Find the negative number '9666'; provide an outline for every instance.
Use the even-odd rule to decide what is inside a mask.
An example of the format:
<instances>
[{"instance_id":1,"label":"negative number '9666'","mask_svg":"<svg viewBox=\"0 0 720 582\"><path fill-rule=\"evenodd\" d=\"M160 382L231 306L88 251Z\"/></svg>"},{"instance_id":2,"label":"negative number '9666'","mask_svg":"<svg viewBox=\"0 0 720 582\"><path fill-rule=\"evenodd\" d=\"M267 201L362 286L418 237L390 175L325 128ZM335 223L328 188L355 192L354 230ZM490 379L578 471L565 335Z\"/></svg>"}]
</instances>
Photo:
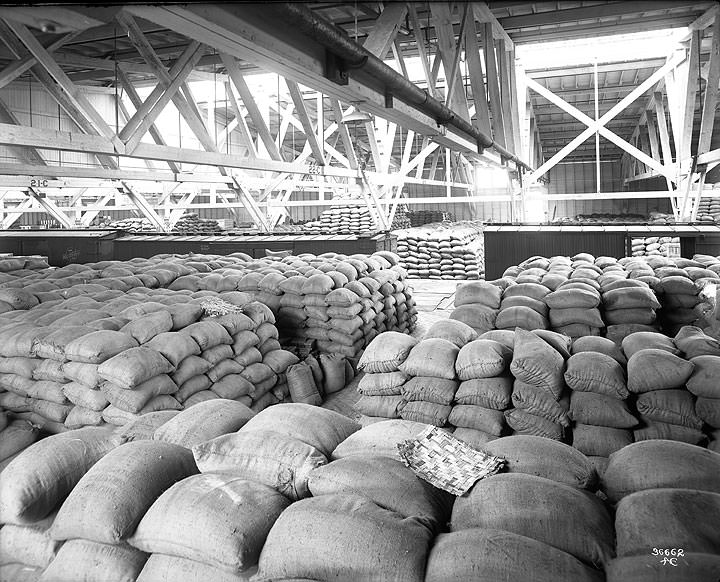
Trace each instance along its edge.
<instances>
[{"instance_id":1,"label":"negative number '9666'","mask_svg":"<svg viewBox=\"0 0 720 582\"><path fill-rule=\"evenodd\" d=\"M652 556L665 556L680 557L684 557L684 549L678 548L658 548L652 547Z\"/></svg>"}]
</instances>

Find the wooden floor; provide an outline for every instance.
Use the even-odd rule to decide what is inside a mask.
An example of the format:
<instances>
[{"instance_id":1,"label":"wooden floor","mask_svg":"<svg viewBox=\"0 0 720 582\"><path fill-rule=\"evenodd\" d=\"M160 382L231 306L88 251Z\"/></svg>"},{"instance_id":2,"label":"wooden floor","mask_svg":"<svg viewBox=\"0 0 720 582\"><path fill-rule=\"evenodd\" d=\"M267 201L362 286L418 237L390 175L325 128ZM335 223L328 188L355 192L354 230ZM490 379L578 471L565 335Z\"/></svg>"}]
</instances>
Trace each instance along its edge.
<instances>
[{"instance_id":1,"label":"wooden floor","mask_svg":"<svg viewBox=\"0 0 720 582\"><path fill-rule=\"evenodd\" d=\"M439 320L448 318L453 308L454 294L458 281L419 279L410 279L409 283L412 288L418 311L418 318L417 325L412 335L419 338L423 336L432 324ZM328 396L321 407L336 411L353 419L360 420L360 415L354 411L353 407L359 396L356 387L363 375L362 371L351 383L342 390Z\"/></svg>"}]
</instances>

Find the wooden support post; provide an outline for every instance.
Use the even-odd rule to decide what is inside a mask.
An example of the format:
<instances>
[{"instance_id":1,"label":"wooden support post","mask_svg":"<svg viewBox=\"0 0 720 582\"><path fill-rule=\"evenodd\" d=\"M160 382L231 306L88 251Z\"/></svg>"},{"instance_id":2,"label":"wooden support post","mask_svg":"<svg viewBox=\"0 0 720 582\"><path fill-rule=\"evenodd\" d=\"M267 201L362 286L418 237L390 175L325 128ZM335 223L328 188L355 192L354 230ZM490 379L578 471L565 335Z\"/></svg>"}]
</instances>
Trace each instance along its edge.
<instances>
[{"instance_id":1,"label":"wooden support post","mask_svg":"<svg viewBox=\"0 0 720 582\"><path fill-rule=\"evenodd\" d=\"M302 124L304 132L312 150L313 155L319 165L325 165L325 159L323 150L318 142L317 136L311 122L298 84L290 80L286 80L287 86L298 116Z\"/></svg>"},{"instance_id":2,"label":"wooden support post","mask_svg":"<svg viewBox=\"0 0 720 582\"><path fill-rule=\"evenodd\" d=\"M251 159L257 159L257 153L255 145L246 122L231 86L230 81L225 81L225 90L228 101L238 123L238 129L244 144L248 151L248 154Z\"/></svg>"},{"instance_id":3,"label":"wooden support post","mask_svg":"<svg viewBox=\"0 0 720 582\"><path fill-rule=\"evenodd\" d=\"M396 2L386 3L382 12L377 20L373 29L364 42L363 47L382 60L387 54L407 13L408 8L406 3Z\"/></svg>"},{"instance_id":4,"label":"wooden support post","mask_svg":"<svg viewBox=\"0 0 720 582\"><path fill-rule=\"evenodd\" d=\"M474 124L477 129L488 135L492 135L485 83L484 83L482 66L477 39L477 33L474 21L469 23L466 33L466 56L472 91L473 100L475 108L475 119Z\"/></svg>"},{"instance_id":5,"label":"wooden support post","mask_svg":"<svg viewBox=\"0 0 720 582\"><path fill-rule=\"evenodd\" d=\"M29 70L38 62L36 58L32 56L21 59L10 64L0 72L0 88L3 88ZM76 31L67 34L45 47L45 50L50 54L79 35L81 31Z\"/></svg>"},{"instance_id":6,"label":"wooden support post","mask_svg":"<svg viewBox=\"0 0 720 582\"><path fill-rule=\"evenodd\" d=\"M491 24L485 23L483 27L483 44L485 60L487 81L489 89L490 105L490 109L492 117L493 138L501 147L507 147L507 141L505 133L505 124L503 118L503 112L500 83L500 78L497 64Z\"/></svg>"},{"instance_id":7,"label":"wooden support post","mask_svg":"<svg viewBox=\"0 0 720 582\"><path fill-rule=\"evenodd\" d=\"M720 80L720 10L716 10L712 32L712 39L707 81L702 107L702 113L697 152L699 154L704 154L710 150L711 137L713 130L715 118L715 113L718 101L718 83Z\"/></svg>"},{"instance_id":8,"label":"wooden support post","mask_svg":"<svg viewBox=\"0 0 720 582\"><path fill-rule=\"evenodd\" d=\"M351 169L357 169L358 165L357 158L352 140L347 127L342 121L343 112L339 100L335 99L331 99L331 106L333 110L333 114L338 128L339 133L343 143L345 154L348 160Z\"/></svg>"},{"instance_id":9,"label":"wooden support post","mask_svg":"<svg viewBox=\"0 0 720 582\"><path fill-rule=\"evenodd\" d=\"M657 118L657 125L659 133L663 162L665 166L670 166L673 162L670 140L662 93L655 93L654 96L655 110Z\"/></svg>"},{"instance_id":10,"label":"wooden support post","mask_svg":"<svg viewBox=\"0 0 720 582\"><path fill-rule=\"evenodd\" d=\"M425 40L420 22L416 12L415 7L413 2L408 2L408 10L409 20L414 34L419 57L421 62L428 87L428 92L432 97L437 97L437 92L435 86L435 76L433 75L429 57L425 44Z\"/></svg>"},{"instance_id":11,"label":"wooden support post","mask_svg":"<svg viewBox=\"0 0 720 582\"><path fill-rule=\"evenodd\" d=\"M458 78L460 74L453 62L456 51L456 45L450 8L448 4L440 2L432 2L430 7L434 20L434 25L438 38L438 48L446 78L446 84L448 92L452 81L450 77L454 68ZM459 90L451 94L447 106L465 120L470 121L469 113L465 97L464 90ZM462 77L454 81L460 89L463 85Z\"/></svg>"}]
</instances>

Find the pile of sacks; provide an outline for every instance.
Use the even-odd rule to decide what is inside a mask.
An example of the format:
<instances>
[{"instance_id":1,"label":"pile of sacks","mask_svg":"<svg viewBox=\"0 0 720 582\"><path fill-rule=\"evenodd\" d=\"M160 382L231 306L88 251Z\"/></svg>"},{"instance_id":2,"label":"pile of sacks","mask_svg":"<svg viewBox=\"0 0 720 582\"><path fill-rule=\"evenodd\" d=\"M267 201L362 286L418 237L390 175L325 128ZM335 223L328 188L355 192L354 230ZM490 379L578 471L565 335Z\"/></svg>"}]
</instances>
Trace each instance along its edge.
<instances>
[{"instance_id":1,"label":"pile of sacks","mask_svg":"<svg viewBox=\"0 0 720 582\"><path fill-rule=\"evenodd\" d=\"M637 238L631 239L631 256L638 257L654 255L661 256L670 256L670 252L679 248L680 242L679 237L661 236L663 237L651 236L653 237Z\"/></svg>"},{"instance_id":2,"label":"pile of sacks","mask_svg":"<svg viewBox=\"0 0 720 582\"><path fill-rule=\"evenodd\" d=\"M332 206L320 214L318 220L304 223L302 231L309 234L321 234L325 233L340 234L361 234L378 230L368 207L363 201L359 201L351 205L344 205Z\"/></svg>"},{"instance_id":3,"label":"pile of sacks","mask_svg":"<svg viewBox=\"0 0 720 582\"><path fill-rule=\"evenodd\" d=\"M398 243L397 251L403 267L407 270L409 278L426 278L440 280L484 279L484 241L481 228L471 224L455 223L457 224L429 226L397 231Z\"/></svg>"},{"instance_id":4,"label":"pile of sacks","mask_svg":"<svg viewBox=\"0 0 720 582\"><path fill-rule=\"evenodd\" d=\"M190 234L194 233L203 234L216 234L222 231L219 224L216 220L204 219L200 219L197 213L187 212L172 226L172 233L176 234Z\"/></svg>"},{"instance_id":5,"label":"pile of sacks","mask_svg":"<svg viewBox=\"0 0 720 582\"><path fill-rule=\"evenodd\" d=\"M380 251L372 255L357 255L347 256L329 252L319 256L308 254L281 257L273 256L213 271L180 277L170 285L171 289L223 291L237 289L270 307L276 315L281 343L292 348L311 344L310 348L323 353L334 353L350 358L357 358L364 347L379 333L390 330L409 333L416 327L417 311L411 288L406 282L406 272L399 264L399 256L387 251Z\"/></svg>"},{"instance_id":6,"label":"pile of sacks","mask_svg":"<svg viewBox=\"0 0 720 582\"><path fill-rule=\"evenodd\" d=\"M621 346L606 338L589 335L573 339L550 330L493 330L480 335L467 325L454 320L443 320L433 325L421 341L396 333L381 334L369 345L357 366L366 372L357 389L360 394L355 410L364 417L411 420L454 430L459 437L478 446L509 433L537 436L570 443L602 468L611 454L636 440L669 439L699 444L709 440L711 449L719 445L720 391L710 378L720 371L720 342L688 325L673 339L656 332L639 331L625 337Z\"/></svg>"},{"instance_id":7,"label":"pile of sacks","mask_svg":"<svg viewBox=\"0 0 720 582\"><path fill-rule=\"evenodd\" d=\"M720 561L718 557L718 538L716 524L720 518L720 490L717 479L720 468L720 455L686 443L659 440L634 443L613 454L603 477L603 490L615 507L616 558L605 564L606 582L654 582L668 576L668 569L672 568L674 580L713 580L720 572Z\"/></svg>"},{"instance_id":8,"label":"pile of sacks","mask_svg":"<svg viewBox=\"0 0 720 582\"><path fill-rule=\"evenodd\" d=\"M1 326L0 369L0 406L50 433L107 423L119 425L145 414L161 410L178 410L208 399L227 398L239 401L258 410L286 399L289 393L285 373L288 367L298 362L296 355L281 349L271 310L241 293L203 294L193 297L189 292L144 289L145 293L108 292L79 296L50 305L46 303L27 311L15 311L15 317ZM228 311L223 315L210 315L220 304Z\"/></svg>"},{"instance_id":9,"label":"pile of sacks","mask_svg":"<svg viewBox=\"0 0 720 582\"><path fill-rule=\"evenodd\" d=\"M482 281L473 281L465 283L461 283L457 286L454 299L454 310L450 313L450 318L461 322L471 327L480 335L495 328L497 316L501 306L503 287L498 284Z\"/></svg>"},{"instance_id":10,"label":"pile of sacks","mask_svg":"<svg viewBox=\"0 0 720 582\"><path fill-rule=\"evenodd\" d=\"M496 320L497 329L511 329L516 326L531 329L550 328L574 338L589 335L604 335L619 344L629 334L638 331L661 331L673 337L684 324L708 328L712 325L715 288L720 279L720 258L698 254L692 259L672 259L657 255L617 259L610 257L594 257L584 252L571 257L531 257L519 265L506 269L502 278L489 282L503 287L503 301Z\"/></svg>"},{"instance_id":11,"label":"pile of sacks","mask_svg":"<svg viewBox=\"0 0 720 582\"><path fill-rule=\"evenodd\" d=\"M720 222L720 197L705 197L700 200L698 207L697 216L698 222L706 222L713 223Z\"/></svg>"}]
</instances>

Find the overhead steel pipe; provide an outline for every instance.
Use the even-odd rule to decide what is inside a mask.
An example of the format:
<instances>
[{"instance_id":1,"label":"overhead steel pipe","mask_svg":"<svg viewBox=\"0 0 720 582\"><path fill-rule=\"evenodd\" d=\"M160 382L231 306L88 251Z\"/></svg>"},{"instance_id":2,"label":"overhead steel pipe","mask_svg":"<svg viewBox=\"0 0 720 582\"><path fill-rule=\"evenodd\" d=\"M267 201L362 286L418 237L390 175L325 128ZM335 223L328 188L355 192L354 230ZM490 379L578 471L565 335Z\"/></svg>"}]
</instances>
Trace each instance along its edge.
<instances>
[{"instance_id":1,"label":"overhead steel pipe","mask_svg":"<svg viewBox=\"0 0 720 582\"><path fill-rule=\"evenodd\" d=\"M468 135L477 143L478 149L492 148L501 156L532 172L532 168L514 154L495 142L492 137L482 132L466 120L460 117L443 103L431 96L353 40L344 31L315 13L300 2L285 2L283 3L270 3L267 9L272 10L295 28L322 45L331 53L343 61L347 70L360 70L376 79L385 88L385 92L432 118L440 125L450 126Z\"/></svg>"}]
</instances>

